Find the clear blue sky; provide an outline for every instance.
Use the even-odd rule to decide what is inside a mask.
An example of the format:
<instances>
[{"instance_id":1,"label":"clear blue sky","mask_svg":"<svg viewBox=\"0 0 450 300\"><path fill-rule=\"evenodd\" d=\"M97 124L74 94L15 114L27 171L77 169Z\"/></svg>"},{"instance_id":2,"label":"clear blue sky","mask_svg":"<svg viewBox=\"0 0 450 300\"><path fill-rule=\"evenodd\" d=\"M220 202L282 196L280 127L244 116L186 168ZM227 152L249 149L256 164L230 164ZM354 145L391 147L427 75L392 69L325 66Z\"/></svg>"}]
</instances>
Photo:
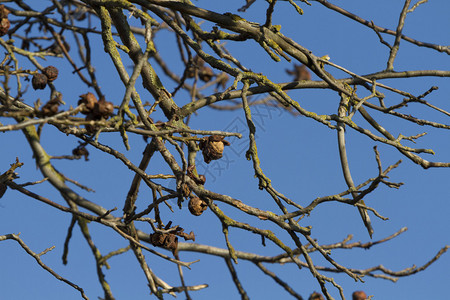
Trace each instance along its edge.
<instances>
[{"instance_id":1,"label":"clear blue sky","mask_svg":"<svg viewBox=\"0 0 450 300\"><path fill-rule=\"evenodd\" d=\"M425 263L442 247L450 244L450 188L450 169L423 169L402 156L398 151L348 130L347 143L354 180L358 184L378 174L372 147L378 145L384 168L402 158L401 166L390 173L390 181L406 183L398 190L382 187L368 197L367 203L390 220L382 221L371 215L375 232L373 240L381 239L406 226L409 230L395 239L367 250L335 250L331 256L340 264L357 269L381 265L394 271ZM304 117L295 117L287 112L254 107L253 112L257 129L257 140L263 171L270 177L275 188L303 206L317 197L338 193L346 189L339 165L336 133ZM361 75L385 69L389 52L387 47L380 44L374 32L312 1L312 7L299 3L304 10L304 16L297 15L288 2L278 2L273 24L282 24L282 33L292 38L318 56L330 55L331 61ZM62 266L61 257L70 216L55 210L9 189L0 202L0 235L21 232L22 238L36 253L54 245L55 249L42 257L43 261L61 275L82 287L90 299L96 299L102 292L96 276L94 258L77 228L71 241L68 266ZM41 268L13 241L0 242L0 289L4 300L29 299L80 299L79 292L57 280ZM54 161L55 166L68 177L95 189L95 193L79 192L108 209L117 206L119 215L133 175L117 160L90 147L90 161ZM242 141L230 139L233 145L225 149L225 157L215 164L199 164L199 172L207 174L206 189L228 194L258 208L276 211L269 195L258 190L251 163L244 156L248 140L246 131ZM356 283L347 276L330 274L344 289L349 299L353 290L363 290L376 299L444 299L448 294L450 257L448 253L426 270L395 282L367 277L364 284ZM354 233L354 241L370 241L356 209L345 205L323 204L301 222L303 226L312 225L312 237L322 244L337 242ZM195 299L235 299L240 298L222 259L190 253L181 253L181 260L202 260L184 272L188 285L208 283L210 288L190 295ZM404 33L417 40L449 46L450 1L436 0L424 4L407 16ZM143 274L131 253L109 260L111 270L104 270L116 299L148 299L148 290ZM408 146L432 148L437 155L423 157L435 161L450 161L450 135L448 131L422 127L374 114L392 134L414 135L425 131L429 134ZM4 172L17 157L26 164L20 169L18 183L41 179L23 135L19 132L0 133L0 171ZM196 233L198 243L226 248L220 223L210 211L198 218L191 216L185 209L181 212L175 208L175 215L164 209L163 218ZM394 67L396 71L428 69L450 70L450 61L448 55L402 41ZM395 30L404 1L331 1L380 26ZM266 73L274 82L287 82L292 79L284 70L293 67L285 61L275 63L253 43L242 45L229 43L229 51L254 71ZM250 299L290 299L289 295L250 263L241 260L236 268ZM450 82L448 78L425 77L405 80L387 80L382 82L419 96L435 84L440 88L428 97L428 101L446 110L450 110ZM191 122L191 128L208 130L245 129L243 111L226 112L204 109ZM125 91L101 45L93 44L100 84L108 100L119 104ZM333 93L325 91L301 90L288 93L305 108L320 113L335 113L338 97ZM306 268L300 271L293 265L275 266L265 265L289 283L306 299L313 291L321 289ZM61 75L55 85L64 95L65 107L75 106L79 95L89 91L71 72L69 67L51 59L46 65L51 63L59 66ZM51 155L70 154L78 142L46 125L41 142ZM261 247L259 238L248 233L230 229L231 241L235 249L269 255L281 252L267 242L267 248ZM116 233L91 223L92 235L103 255L127 244ZM145 144L142 138L130 135L132 149L126 152L118 135L105 133L100 136L100 142L114 145L137 165ZM150 267L169 284L179 286L177 270L173 265L147 254ZM450 124L449 118L423 106L411 104L403 112L446 124ZM230 0L226 3L201 0L195 4L221 13L238 11L245 1ZM179 62L172 39L164 43L157 37L162 56L175 68ZM264 22L266 1L257 1L243 16L250 21ZM32 189L36 192L59 203L65 203L47 182ZM37 98L46 99L49 90L35 92L30 89L24 97L30 106ZM153 174L167 172L161 160L157 155L147 171ZM142 191L138 204L140 208L146 207L151 198L149 191ZM401 96L386 92L386 103L399 103ZM180 93L175 100L181 104L189 102L188 95ZM142 99L152 102L152 98L137 83ZM317 264L328 266L319 255L312 255ZM339 298L337 289L327 285L334 298ZM243 221L258 225L253 219L240 215ZM163 77L169 91L175 86ZM333 72L337 78L345 77L343 73ZM393 36L384 36L388 42L393 42ZM264 228L273 229L270 224L263 223Z\"/></svg>"}]
</instances>

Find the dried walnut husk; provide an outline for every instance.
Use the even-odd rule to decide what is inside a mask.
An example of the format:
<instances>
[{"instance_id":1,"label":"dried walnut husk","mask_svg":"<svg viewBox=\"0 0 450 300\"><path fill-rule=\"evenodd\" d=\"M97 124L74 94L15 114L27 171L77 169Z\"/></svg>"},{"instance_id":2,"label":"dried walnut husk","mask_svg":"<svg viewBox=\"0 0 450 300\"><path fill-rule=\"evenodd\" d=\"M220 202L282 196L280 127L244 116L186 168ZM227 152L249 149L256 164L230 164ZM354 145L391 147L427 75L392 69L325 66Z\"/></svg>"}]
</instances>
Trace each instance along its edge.
<instances>
[{"instance_id":1,"label":"dried walnut husk","mask_svg":"<svg viewBox=\"0 0 450 300\"><path fill-rule=\"evenodd\" d=\"M166 249L173 251L173 252L176 251L178 244L178 237L171 233L164 233L156 232L152 234L150 234L150 240L152 245L165 248Z\"/></svg>"},{"instance_id":2,"label":"dried walnut husk","mask_svg":"<svg viewBox=\"0 0 450 300\"><path fill-rule=\"evenodd\" d=\"M112 102L110 102L106 101L104 97L101 97L100 99L94 107L94 114L106 119L110 116L111 116L114 110L114 107Z\"/></svg>"},{"instance_id":3,"label":"dried walnut husk","mask_svg":"<svg viewBox=\"0 0 450 300\"><path fill-rule=\"evenodd\" d=\"M228 141L224 140L224 137L219 135L211 135L213 136L206 137L201 140L199 144L200 149L201 149L203 154L204 160L207 163L211 162L212 160L216 160L222 158L223 154L224 146L229 146L230 144Z\"/></svg>"},{"instance_id":4,"label":"dried walnut husk","mask_svg":"<svg viewBox=\"0 0 450 300\"><path fill-rule=\"evenodd\" d=\"M58 69L56 67L52 66L47 66L49 67L44 68L42 72L43 74L47 76L48 82L53 82L58 76Z\"/></svg>"},{"instance_id":5,"label":"dried walnut husk","mask_svg":"<svg viewBox=\"0 0 450 300\"><path fill-rule=\"evenodd\" d=\"M97 99L94 94L93 94L89 92L88 93L81 95L80 94L80 98L78 102L78 105L85 104L85 108L80 112L84 114L89 114L94 108L96 103L98 102Z\"/></svg>"},{"instance_id":6,"label":"dried walnut husk","mask_svg":"<svg viewBox=\"0 0 450 300\"><path fill-rule=\"evenodd\" d=\"M307 80L311 80L311 76L310 73L305 65L294 65L294 68L295 69L291 70L286 69L286 73L294 76L294 80L297 81Z\"/></svg>"},{"instance_id":7,"label":"dried walnut husk","mask_svg":"<svg viewBox=\"0 0 450 300\"><path fill-rule=\"evenodd\" d=\"M352 296L352 300L366 300L367 298L367 296L365 292L363 291L356 291L354 292L353 292Z\"/></svg>"},{"instance_id":8,"label":"dried walnut husk","mask_svg":"<svg viewBox=\"0 0 450 300\"><path fill-rule=\"evenodd\" d=\"M312 293L308 299L309 300L324 300L324 297L322 296L323 295L317 292L313 292L315 293Z\"/></svg>"},{"instance_id":9,"label":"dried walnut husk","mask_svg":"<svg viewBox=\"0 0 450 300\"><path fill-rule=\"evenodd\" d=\"M4 5L0 5L0 36L3 36L7 34L10 28L10 22L8 18L8 14L11 12L6 8L5 9Z\"/></svg>"},{"instance_id":10,"label":"dried walnut husk","mask_svg":"<svg viewBox=\"0 0 450 300\"><path fill-rule=\"evenodd\" d=\"M192 197L189 202L188 205L189 210L191 213L192 214L196 216L200 216L207 208L208 206L206 202L198 197Z\"/></svg>"},{"instance_id":11,"label":"dried walnut husk","mask_svg":"<svg viewBox=\"0 0 450 300\"><path fill-rule=\"evenodd\" d=\"M34 75L32 79L32 85L35 90L41 89L45 89L48 79L46 75L39 73L38 73Z\"/></svg>"},{"instance_id":12,"label":"dried walnut husk","mask_svg":"<svg viewBox=\"0 0 450 300\"><path fill-rule=\"evenodd\" d=\"M62 96L63 95L59 94L58 95L46 103L42 108L42 110L41 110L45 117L46 116L51 116L57 114L59 109L59 105L63 103L62 100Z\"/></svg>"}]
</instances>

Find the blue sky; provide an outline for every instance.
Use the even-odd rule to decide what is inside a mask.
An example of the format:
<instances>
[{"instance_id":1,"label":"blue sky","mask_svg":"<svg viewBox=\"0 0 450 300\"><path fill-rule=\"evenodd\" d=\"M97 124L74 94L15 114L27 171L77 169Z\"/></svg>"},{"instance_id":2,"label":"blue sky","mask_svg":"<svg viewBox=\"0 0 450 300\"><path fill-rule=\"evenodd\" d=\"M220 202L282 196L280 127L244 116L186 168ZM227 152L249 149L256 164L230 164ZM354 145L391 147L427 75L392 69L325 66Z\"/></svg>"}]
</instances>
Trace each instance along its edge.
<instances>
[{"instance_id":1,"label":"blue sky","mask_svg":"<svg viewBox=\"0 0 450 300\"><path fill-rule=\"evenodd\" d=\"M381 265L394 271L425 263L446 245L450 245L449 190L450 178L448 169L424 169L414 164L391 147L380 144L347 129L347 144L352 174L357 184L377 175L377 167L372 147L377 145L384 168L402 158L402 164L389 174L391 181L405 183L399 190L382 187L367 198L366 202L389 220L384 222L371 215L375 232L373 240L384 238L407 226L407 231L395 239L367 250L334 250L331 255L339 264L358 269ZM263 169L275 188L301 205L305 205L317 197L338 193L346 189L339 165L336 133L305 117L296 117L285 111L255 106L252 110L257 128L257 143ZM299 17L289 3L278 2L273 23L282 25L282 33L292 38L318 56L330 55L331 61L359 74L376 72L385 69L390 50L379 42L375 32L313 2L311 7L301 4L305 14ZM61 263L64 240L70 220L70 215L55 210L9 189L0 201L1 235L21 232L21 237L36 253L54 245L55 249L42 257L43 261L61 275L82 287L91 300L103 295L95 273L95 262L78 229L73 231L67 267ZM0 242L1 261L0 284L4 299L80 299L78 292L45 272L13 241ZM244 156L248 139L246 130L243 140L229 139L233 144L226 149L224 158L209 165L198 163L199 172L207 174L206 189L227 194L262 209L277 211L270 196L258 189L258 181L253 176L252 164ZM118 216L133 176L121 162L90 147L90 161L54 161L55 166L68 177L95 189L95 193L79 192L85 197L108 208L118 207ZM448 294L447 287L450 276L450 257L447 253L425 271L393 282L365 277L365 283L356 283L345 275L330 274L344 289L347 299L353 290L363 290L376 299L441 299ZM311 215L302 220L302 226L312 225L312 237L325 244L341 241L349 234L354 234L354 241L368 242L369 238L354 207L331 203L318 206ZM181 260L202 260L184 272L189 285L208 283L210 288L190 295L195 299L234 299L239 297L223 259L192 253L181 253ZM436 0L424 4L407 16L404 33L418 40L449 46L450 4L447 0ZM116 299L148 299L148 289L143 275L131 252L109 260L111 270L104 270ZM417 126L374 113L374 117L396 136L400 133L413 135L424 132L429 133L414 144L405 142L407 146L432 148L436 154L422 157L435 161L450 161L450 136L449 131ZM199 217L190 216L185 208L181 211L162 210L163 218L196 233L196 242L226 248L220 223L210 211ZM25 164L19 171L18 183L41 179L24 136L19 132L1 133L0 171L4 172L17 157ZM284 70L293 66L285 61L275 63L252 42L243 45L229 42L229 51L255 72L262 72L275 82L287 82L292 79ZM402 41L394 67L395 71L429 69L450 70L448 55ZM336 4L383 27L395 30L403 1L386 1L371 2L354 0ZM240 260L236 268L250 299L290 298L288 294L259 271L253 264ZM450 83L448 78L423 77L404 80L386 80L382 82L419 96L434 84L440 88L427 97L428 101L446 110L450 110ZM244 111L223 112L205 108L189 123L193 129L218 130L236 128L245 131ZM101 87L108 100L119 104L125 91L100 43L93 43L96 67ZM305 298L320 288L307 269L299 270L293 265L276 266L266 265ZM288 94L308 110L330 114L335 112L339 98L330 91L300 90ZM75 106L79 95L89 91L72 73L70 67L57 60L39 63L59 65L61 76L54 84L64 95L65 107ZM235 249L269 255L279 254L279 250L268 242L265 248L261 246L260 239L249 233L230 229L231 241ZM51 155L69 154L79 143L46 125L41 142ZM127 245L117 234L96 224L91 224L92 235L103 254ZM142 138L130 135L131 151L125 150L118 135L103 132L99 142L113 145L137 164L145 144ZM148 264L159 276L174 286L179 285L178 270L172 265L147 253ZM401 112L449 125L449 118L423 106L411 104ZM174 41L157 35L158 49L171 66L179 71L179 59L174 48ZM227 1L227 5L214 1L194 1L198 5L221 13L238 11L245 1ZM250 21L263 22L267 5L266 1L257 1L243 16ZM59 203L65 203L47 182L31 189L36 192ZM156 155L147 172L153 174L168 172L160 157ZM31 105L36 99L48 97L48 90L33 92L30 87L24 101ZM246 215L237 214L241 221L273 230L271 224L258 222ZM147 207L152 195L143 189L137 203L139 208ZM399 103L403 97L386 91L386 103ZM137 86L143 100L154 101L138 81ZM175 100L181 105L190 101L187 94L179 93ZM169 92L176 86L166 78L161 77ZM319 255L311 255L318 265L328 265ZM332 297L339 298L337 290L327 284ZM370 128L361 118L355 117L364 127ZM346 76L333 70L333 75L339 78ZM151 232L151 227L144 225L139 228ZM161 112L155 112L155 119L162 118ZM389 43L394 37L384 36ZM221 206L227 214L233 212Z\"/></svg>"}]
</instances>

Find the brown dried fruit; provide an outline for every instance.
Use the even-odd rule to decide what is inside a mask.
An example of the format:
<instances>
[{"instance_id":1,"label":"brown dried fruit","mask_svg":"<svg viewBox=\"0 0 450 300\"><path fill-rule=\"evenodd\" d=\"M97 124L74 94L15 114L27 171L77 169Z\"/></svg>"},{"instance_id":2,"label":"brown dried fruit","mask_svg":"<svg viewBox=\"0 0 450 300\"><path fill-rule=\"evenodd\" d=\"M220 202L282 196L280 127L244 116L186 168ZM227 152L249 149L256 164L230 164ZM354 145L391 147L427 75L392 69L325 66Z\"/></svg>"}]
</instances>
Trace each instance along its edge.
<instances>
[{"instance_id":1,"label":"brown dried fruit","mask_svg":"<svg viewBox=\"0 0 450 300\"><path fill-rule=\"evenodd\" d=\"M53 82L58 76L58 69L56 67L52 66L47 66L49 67L44 68L42 72L43 74L47 76L48 80L48 82Z\"/></svg>"},{"instance_id":2,"label":"brown dried fruit","mask_svg":"<svg viewBox=\"0 0 450 300\"><path fill-rule=\"evenodd\" d=\"M6 35L9 30L10 26L10 22L8 19L8 15L10 12L4 5L0 5L0 36L2 36Z\"/></svg>"},{"instance_id":3,"label":"brown dried fruit","mask_svg":"<svg viewBox=\"0 0 450 300\"><path fill-rule=\"evenodd\" d=\"M203 82L208 82L213 78L214 74L213 70L210 68L206 66L203 66L199 71L199 76L200 80L205 81Z\"/></svg>"},{"instance_id":4,"label":"brown dried fruit","mask_svg":"<svg viewBox=\"0 0 450 300\"><path fill-rule=\"evenodd\" d=\"M152 245L157 246L162 246L164 244L165 234L160 233L156 232L152 234L150 234L150 241Z\"/></svg>"},{"instance_id":5,"label":"brown dried fruit","mask_svg":"<svg viewBox=\"0 0 450 300\"><path fill-rule=\"evenodd\" d=\"M10 21L6 18L1 18L0 23L0 36L3 36L7 34L10 28Z\"/></svg>"},{"instance_id":6,"label":"brown dried fruit","mask_svg":"<svg viewBox=\"0 0 450 300\"><path fill-rule=\"evenodd\" d=\"M356 291L354 292L353 292L352 296L352 300L366 300L367 298L367 296L365 292L363 291Z\"/></svg>"},{"instance_id":7,"label":"brown dried fruit","mask_svg":"<svg viewBox=\"0 0 450 300\"><path fill-rule=\"evenodd\" d=\"M309 300L324 300L324 299L323 295L317 292L313 292L315 293L312 293L308 299Z\"/></svg>"},{"instance_id":8,"label":"brown dried fruit","mask_svg":"<svg viewBox=\"0 0 450 300\"><path fill-rule=\"evenodd\" d=\"M106 119L110 116L111 116L114 110L114 107L112 102L107 102L103 96L102 96L95 106L94 109L94 114L104 118Z\"/></svg>"},{"instance_id":9,"label":"brown dried fruit","mask_svg":"<svg viewBox=\"0 0 450 300\"><path fill-rule=\"evenodd\" d=\"M178 237L171 233L164 233L156 232L152 234L150 234L150 241L153 246L163 247L164 248L173 251L171 252L175 252L177 248L178 244Z\"/></svg>"},{"instance_id":10,"label":"brown dried fruit","mask_svg":"<svg viewBox=\"0 0 450 300\"><path fill-rule=\"evenodd\" d=\"M311 76L308 70L305 65L294 65L294 69L292 70L287 70L286 68L286 73L290 75L294 75L294 80L296 81L307 80L311 80Z\"/></svg>"},{"instance_id":11,"label":"brown dried fruit","mask_svg":"<svg viewBox=\"0 0 450 300\"><path fill-rule=\"evenodd\" d=\"M32 79L32 85L35 90L41 89L45 89L48 79L46 75L39 73L38 73L34 75Z\"/></svg>"},{"instance_id":12,"label":"brown dried fruit","mask_svg":"<svg viewBox=\"0 0 450 300\"><path fill-rule=\"evenodd\" d=\"M85 127L89 134L90 133L94 133L98 128L98 126L89 124L86 124ZM89 113L88 113L85 119L87 121L98 121L99 119L98 117L91 112Z\"/></svg>"},{"instance_id":13,"label":"brown dried fruit","mask_svg":"<svg viewBox=\"0 0 450 300\"><path fill-rule=\"evenodd\" d=\"M89 160L88 155L89 157L89 153L88 151L85 147L84 145L79 145L79 146L75 148L72 150L72 154L79 157L84 156L86 162L87 161Z\"/></svg>"},{"instance_id":14,"label":"brown dried fruit","mask_svg":"<svg viewBox=\"0 0 450 300\"><path fill-rule=\"evenodd\" d=\"M215 160L222 158L223 154L224 146L229 146L230 144L228 141L224 140L224 136L216 135L211 135L213 136L206 137L201 140L199 144L199 146L202 151L204 159L205 162L209 164L210 161Z\"/></svg>"},{"instance_id":15,"label":"brown dried fruit","mask_svg":"<svg viewBox=\"0 0 450 300\"><path fill-rule=\"evenodd\" d=\"M207 208L208 207L207 203L203 200L197 197L192 197L194 198L191 198L188 204L189 211L194 215L196 216L200 216Z\"/></svg>"},{"instance_id":16,"label":"brown dried fruit","mask_svg":"<svg viewBox=\"0 0 450 300\"><path fill-rule=\"evenodd\" d=\"M226 85L229 79L229 77L227 73L222 72L222 73L216 78L217 82L216 88L222 87L220 88L224 89L226 88Z\"/></svg>"},{"instance_id":17,"label":"brown dried fruit","mask_svg":"<svg viewBox=\"0 0 450 300\"><path fill-rule=\"evenodd\" d=\"M89 92L86 94L80 95L80 98L78 102L78 105L85 104L85 109L82 110L81 113L86 114L88 114L93 111L94 108L97 102L98 102L97 99L94 94L93 94Z\"/></svg>"},{"instance_id":18,"label":"brown dried fruit","mask_svg":"<svg viewBox=\"0 0 450 300\"><path fill-rule=\"evenodd\" d=\"M51 116L57 114L59 109L59 105L63 103L62 100L62 96L63 95L59 94L57 96L46 103L42 108L42 110L41 110L44 116Z\"/></svg>"},{"instance_id":19,"label":"brown dried fruit","mask_svg":"<svg viewBox=\"0 0 450 300\"><path fill-rule=\"evenodd\" d=\"M63 54L63 50L62 49L56 41L55 43L51 45L51 46L47 48L47 51L52 53L56 55L60 55ZM70 46L64 39L63 41L63 45L67 52L69 52L70 48Z\"/></svg>"},{"instance_id":20,"label":"brown dried fruit","mask_svg":"<svg viewBox=\"0 0 450 300\"><path fill-rule=\"evenodd\" d=\"M192 61L192 64L189 65L186 71L186 74L187 78L193 78L195 75L195 71L201 68L204 64L204 60L198 56L195 56Z\"/></svg>"}]
</instances>

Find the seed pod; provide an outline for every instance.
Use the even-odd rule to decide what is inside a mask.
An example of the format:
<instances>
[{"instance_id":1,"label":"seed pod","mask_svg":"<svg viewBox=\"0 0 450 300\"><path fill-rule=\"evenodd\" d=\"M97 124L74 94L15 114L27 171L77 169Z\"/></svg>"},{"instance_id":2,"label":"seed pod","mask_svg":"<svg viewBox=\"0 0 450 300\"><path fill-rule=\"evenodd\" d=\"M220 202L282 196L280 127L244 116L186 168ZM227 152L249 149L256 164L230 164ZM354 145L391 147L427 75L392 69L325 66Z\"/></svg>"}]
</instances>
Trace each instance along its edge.
<instances>
[{"instance_id":1,"label":"seed pod","mask_svg":"<svg viewBox=\"0 0 450 300\"><path fill-rule=\"evenodd\" d=\"M199 73L199 77L202 81L207 82L209 82L212 78L214 75L214 73L212 69L206 66L204 66L200 69Z\"/></svg>"},{"instance_id":2,"label":"seed pod","mask_svg":"<svg viewBox=\"0 0 450 300\"><path fill-rule=\"evenodd\" d=\"M178 242L178 237L171 233L164 233L156 232L152 234L150 234L150 241L153 246L163 247L164 248L173 251L173 252L177 250Z\"/></svg>"},{"instance_id":3,"label":"seed pod","mask_svg":"<svg viewBox=\"0 0 450 300\"><path fill-rule=\"evenodd\" d=\"M163 246L165 237L165 234L159 233L160 232L156 232L152 234L150 234L150 241L152 245L157 246Z\"/></svg>"},{"instance_id":4,"label":"seed pod","mask_svg":"<svg viewBox=\"0 0 450 300\"><path fill-rule=\"evenodd\" d=\"M38 73L34 75L32 79L32 85L35 90L41 89L45 89L48 80L47 76L43 74Z\"/></svg>"},{"instance_id":5,"label":"seed pod","mask_svg":"<svg viewBox=\"0 0 450 300\"><path fill-rule=\"evenodd\" d=\"M85 127L88 132L89 133L93 133L97 130L99 126L88 124L86 124ZM98 121L99 119L98 117L93 114L93 112L91 112L87 114L85 120L88 121Z\"/></svg>"},{"instance_id":6,"label":"seed pod","mask_svg":"<svg viewBox=\"0 0 450 300\"><path fill-rule=\"evenodd\" d=\"M80 145L72 150L72 154L79 157L84 156L86 162L87 161L89 160L88 155L89 157L89 153L88 151L84 146Z\"/></svg>"},{"instance_id":7,"label":"seed pod","mask_svg":"<svg viewBox=\"0 0 450 300\"><path fill-rule=\"evenodd\" d=\"M324 299L323 295L317 292L313 292L308 299L309 300L324 300Z\"/></svg>"},{"instance_id":8,"label":"seed pod","mask_svg":"<svg viewBox=\"0 0 450 300\"><path fill-rule=\"evenodd\" d=\"M192 197L194 198L191 198L188 204L188 208L191 213L192 214L196 216L200 216L207 208L208 207L206 202L203 200L197 197Z\"/></svg>"},{"instance_id":9,"label":"seed pod","mask_svg":"<svg viewBox=\"0 0 450 300\"><path fill-rule=\"evenodd\" d=\"M111 116L114 110L114 107L112 102L107 102L103 96L102 96L95 106L94 109L94 114L102 117L106 119L110 116Z\"/></svg>"},{"instance_id":10,"label":"seed pod","mask_svg":"<svg viewBox=\"0 0 450 300\"><path fill-rule=\"evenodd\" d=\"M367 296L365 292L363 291L356 291L354 292L353 292L352 296L352 300L366 300L367 298Z\"/></svg>"},{"instance_id":11,"label":"seed pod","mask_svg":"<svg viewBox=\"0 0 450 300\"><path fill-rule=\"evenodd\" d=\"M62 49L56 41L55 43L50 46L46 49L47 51L52 53L56 55L60 55L63 54L63 50ZM63 41L63 45L67 52L69 52L70 48L70 46L64 39Z\"/></svg>"},{"instance_id":12,"label":"seed pod","mask_svg":"<svg viewBox=\"0 0 450 300\"><path fill-rule=\"evenodd\" d=\"M2 36L6 35L10 28L10 22L8 19L8 15L10 12L6 7L5 9L4 5L0 5L0 36Z\"/></svg>"},{"instance_id":13,"label":"seed pod","mask_svg":"<svg viewBox=\"0 0 450 300\"><path fill-rule=\"evenodd\" d=\"M8 18L1 18L0 23L0 36L3 36L7 34L10 28L10 20L9 22Z\"/></svg>"},{"instance_id":14,"label":"seed pod","mask_svg":"<svg viewBox=\"0 0 450 300\"><path fill-rule=\"evenodd\" d=\"M49 67L44 68L42 73L47 76L48 80L48 82L52 82L57 78L58 74L58 69L56 67L52 66L47 66Z\"/></svg>"},{"instance_id":15,"label":"seed pod","mask_svg":"<svg viewBox=\"0 0 450 300\"><path fill-rule=\"evenodd\" d=\"M97 102L97 99L94 94L93 94L89 92L89 93L81 95L80 94L80 98L78 102L78 105L85 104L85 110L84 108L81 112L84 114L88 114L93 111L94 108Z\"/></svg>"},{"instance_id":16,"label":"seed pod","mask_svg":"<svg viewBox=\"0 0 450 300\"><path fill-rule=\"evenodd\" d=\"M229 78L228 74L223 72L216 78L217 82L216 88L222 87L220 88L224 89L226 88L227 81L228 83Z\"/></svg>"},{"instance_id":17,"label":"seed pod","mask_svg":"<svg viewBox=\"0 0 450 300\"><path fill-rule=\"evenodd\" d=\"M41 110L45 117L46 116L51 116L57 114L59 109L59 105L62 104L62 96L63 95L59 94L57 96L46 103L42 108L42 110Z\"/></svg>"},{"instance_id":18,"label":"seed pod","mask_svg":"<svg viewBox=\"0 0 450 300\"><path fill-rule=\"evenodd\" d=\"M311 80L311 76L308 70L305 65L294 65L294 69L292 70L290 70L286 69L286 73L294 76L294 80L297 81L307 80Z\"/></svg>"},{"instance_id":19,"label":"seed pod","mask_svg":"<svg viewBox=\"0 0 450 300\"><path fill-rule=\"evenodd\" d=\"M178 242L178 237L173 234L167 234L166 238L165 238L163 247L166 249L170 250L173 252L175 252L177 250Z\"/></svg>"},{"instance_id":20,"label":"seed pod","mask_svg":"<svg viewBox=\"0 0 450 300\"><path fill-rule=\"evenodd\" d=\"M200 68L203 67L204 63L205 63L203 59L198 56L195 56L192 60L192 62L188 67L186 71L186 74L187 78L193 78L195 75L195 70Z\"/></svg>"},{"instance_id":21,"label":"seed pod","mask_svg":"<svg viewBox=\"0 0 450 300\"><path fill-rule=\"evenodd\" d=\"M202 151L204 159L205 162L209 164L210 161L220 159L223 155L224 146L229 146L230 144L228 141L224 140L224 137L219 135L213 135L206 138L206 137L201 140L199 144L199 146Z\"/></svg>"}]
</instances>

